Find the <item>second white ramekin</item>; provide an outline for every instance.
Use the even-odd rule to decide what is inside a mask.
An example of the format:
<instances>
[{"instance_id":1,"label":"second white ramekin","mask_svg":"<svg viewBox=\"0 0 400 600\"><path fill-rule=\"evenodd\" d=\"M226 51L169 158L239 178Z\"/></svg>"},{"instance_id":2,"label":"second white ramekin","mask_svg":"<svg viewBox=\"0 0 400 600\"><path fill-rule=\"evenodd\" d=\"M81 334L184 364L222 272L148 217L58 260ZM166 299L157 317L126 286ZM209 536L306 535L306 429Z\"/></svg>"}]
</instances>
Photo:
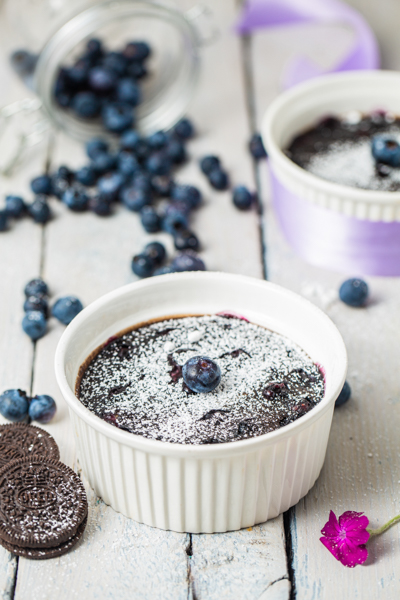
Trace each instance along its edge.
<instances>
[{"instance_id":1,"label":"second white ramekin","mask_svg":"<svg viewBox=\"0 0 400 600\"><path fill-rule=\"evenodd\" d=\"M270 283L236 275L200 272L165 275L131 284L106 295L83 310L67 328L58 345L55 362L57 380L70 411L79 459L84 472L95 491L108 504L125 515L148 525L180 532L222 532L251 526L276 516L298 502L312 487L323 465L335 401L343 386L347 365L346 351L340 334L328 317L308 301L289 291ZM96 416L83 406L73 393L79 368L91 352L113 335L126 328L151 319L186 314L212 314L229 310L244 315L249 320L285 335L300 345L323 370L326 381L325 396L319 405L295 422L271 433L241 441L216 445L182 445L150 440L116 428Z\"/></svg>"}]
</instances>

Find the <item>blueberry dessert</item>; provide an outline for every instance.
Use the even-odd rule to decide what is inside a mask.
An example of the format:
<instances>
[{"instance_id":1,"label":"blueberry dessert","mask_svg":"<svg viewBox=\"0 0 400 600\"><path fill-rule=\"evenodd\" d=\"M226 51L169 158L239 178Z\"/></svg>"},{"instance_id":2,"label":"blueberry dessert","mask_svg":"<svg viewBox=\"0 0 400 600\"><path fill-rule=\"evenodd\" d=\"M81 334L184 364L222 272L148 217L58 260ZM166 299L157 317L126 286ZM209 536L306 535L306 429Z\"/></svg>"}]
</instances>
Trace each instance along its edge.
<instances>
[{"instance_id":1,"label":"blueberry dessert","mask_svg":"<svg viewBox=\"0 0 400 600\"><path fill-rule=\"evenodd\" d=\"M294 138L286 151L287 156L298 165L313 174L323 179L339 184L363 189L385 191L400 191L400 118L383 111L362 114L355 110L342 116L328 116L311 128Z\"/></svg>"},{"instance_id":2,"label":"blueberry dessert","mask_svg":"<svg viewBox=\"0 0 400 600\"><path fill-rule=\"evenodd\" d=\"M108 423L127 431L150 439L183 444L205 444L231 442L262 435L291 423L304 415L320 402L324 395L324 378L319 368L301 348L281 335L241 318L226 314L169 318L144 324L114 336L94 352L81 367L76 384L76 394L84 406Z\"/></svg>"}]
</instances>

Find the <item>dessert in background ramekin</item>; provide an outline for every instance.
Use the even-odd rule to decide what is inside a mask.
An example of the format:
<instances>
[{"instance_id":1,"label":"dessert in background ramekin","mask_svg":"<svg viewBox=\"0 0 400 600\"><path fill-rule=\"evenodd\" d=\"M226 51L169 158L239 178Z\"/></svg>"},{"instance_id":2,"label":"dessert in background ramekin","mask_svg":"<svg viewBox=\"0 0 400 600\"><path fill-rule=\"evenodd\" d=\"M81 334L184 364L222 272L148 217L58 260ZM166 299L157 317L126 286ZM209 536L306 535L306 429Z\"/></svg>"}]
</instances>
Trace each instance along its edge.
<instances>
[{"instance_id":1,"label":"dessert in background ramekin","mask_svg":"<svg viewBox=\"0 0 400 600\"><path fill-rule=\"evenodd\" d=\"M81 466L95 492L116 510L138 521L155 527L183 532L219 532L251 526L276 516L294 504L309 491L318 476L324 461L335 401L343 386L347 366L346 351L340 334L326 315L306 300L289 291L269 283L241 276L219 273L198 272L167 275L131 284L104 296L82 311L67 328L59 343L56 355L56 372L58 383L69 407ZM215 314L221 312L233 312L283 335L294 341L319 365L325 376L325 397L308 413L293 423L266 434L235 442L200 445L177 444L148 439L117 428L99 418L82 405L74 393L76 380L80 367L92 352L113 335L136 324L173 315L198 314Z\"/></svg>"}]
</instances>

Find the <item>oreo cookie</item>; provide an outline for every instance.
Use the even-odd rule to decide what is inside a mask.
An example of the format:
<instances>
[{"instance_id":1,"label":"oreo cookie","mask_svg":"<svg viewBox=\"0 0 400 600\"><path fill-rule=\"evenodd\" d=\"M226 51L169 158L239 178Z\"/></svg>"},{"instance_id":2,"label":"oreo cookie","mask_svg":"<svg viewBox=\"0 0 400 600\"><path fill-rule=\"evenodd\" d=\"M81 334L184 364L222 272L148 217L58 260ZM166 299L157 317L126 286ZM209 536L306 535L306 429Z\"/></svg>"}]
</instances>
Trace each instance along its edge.
<instances>
[{"instance_id":1,"label":"oreo cookie","mask_svg":"<svg viewBox=\"0 0 400 600\"><path fill-rule=\"evenodd\" d=\"M73 470L59 461L34 456L10 462L0 470L0 538L5 543L27 549L53 548L67 542L77 534L78 529L86 517L88 508L86 494L82 482Z\"/></svg>"},{"instance_id":2,"label":"oreo cookie","mask_svg":"<svg viewBox=\"0 0 400 600\"><path fill-rule=\"evenodd\" d=\"M14 460L29 458L33 456L41 456L48 459L59 460L60 456L59 449L53 437L44 430L38 427L21 423L13 423L15 424L0 425L0 468Z\"/></svg>"},{"instance_id":3,"label":"oreo cookie","mask_svg":"<svg viewBox=\"0 0 400 600\"><path fill-rule=\"evenodd\" d=\"M65 554L77 544L83 535L87 522L87 516L79 526L74 536L65 542L57 546L49 548L25 548L14 545L1 540L0 543L5 549L12 553L29 559L38 560L54 558Z\"/></svg>"}]
</instances>

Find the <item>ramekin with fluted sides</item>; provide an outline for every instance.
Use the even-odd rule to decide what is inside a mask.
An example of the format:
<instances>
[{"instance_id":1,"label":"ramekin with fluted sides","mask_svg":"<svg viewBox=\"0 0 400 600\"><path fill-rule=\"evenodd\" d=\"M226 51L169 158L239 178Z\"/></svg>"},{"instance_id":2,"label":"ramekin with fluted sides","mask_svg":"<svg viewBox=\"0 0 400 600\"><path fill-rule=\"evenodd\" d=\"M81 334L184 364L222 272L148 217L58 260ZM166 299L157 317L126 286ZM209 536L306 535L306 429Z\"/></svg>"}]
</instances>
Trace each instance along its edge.
<instances>
[{"instance_id":1,"label":"ramekin with fluted sides","mask_svg":"<svg viewBox=\"0 0 400 600\"><path fill-rule=\"evenodd\" d=\"M221 532L248 527L275 517L299 501L312 487L320 472L324 461L335 402L345 380L347 364L346 350L339 332L327 316L307 300L279 286L243 276L220 273L195 272L165 275L140 281L118 289L102 297L83 310L66 329L57 348L55 362L57 380L69 408L80 464L89 482L99 496L117 511L142 523L162 529L180 532ZM268 328L286 336L301 346L323 370L326 388L323 400L307 414L291 424L270 433L237 442L207 445L183 445L151 440L117 428L100 419L83 406L74 393L79 368L88 356L110 337L135 324L175 315L214 314L223 311L230 311L243 315L252 322Z\"/></svg>"},{"instance_id":2,"label":"ramekin with fluted sides","mask_svg":"<svg viewBox=\"0 0 400 600\"><path fill-rule=\"evenodd\" d=\"M356 111L366 113L379 109L400 115L400 73L387 71L355 71L328 75L306 82L280 95L269 107L263 120L262 129L263 139L268 152L272 187L272 199L277 217L286 238L297 253L310 263L352 273L391 276L400 276L400 192L377 191L360 189L333 183L318 177L296 165L284 153L292 138L313 125L322 117Z\"/></svg>"}]
</instances>

